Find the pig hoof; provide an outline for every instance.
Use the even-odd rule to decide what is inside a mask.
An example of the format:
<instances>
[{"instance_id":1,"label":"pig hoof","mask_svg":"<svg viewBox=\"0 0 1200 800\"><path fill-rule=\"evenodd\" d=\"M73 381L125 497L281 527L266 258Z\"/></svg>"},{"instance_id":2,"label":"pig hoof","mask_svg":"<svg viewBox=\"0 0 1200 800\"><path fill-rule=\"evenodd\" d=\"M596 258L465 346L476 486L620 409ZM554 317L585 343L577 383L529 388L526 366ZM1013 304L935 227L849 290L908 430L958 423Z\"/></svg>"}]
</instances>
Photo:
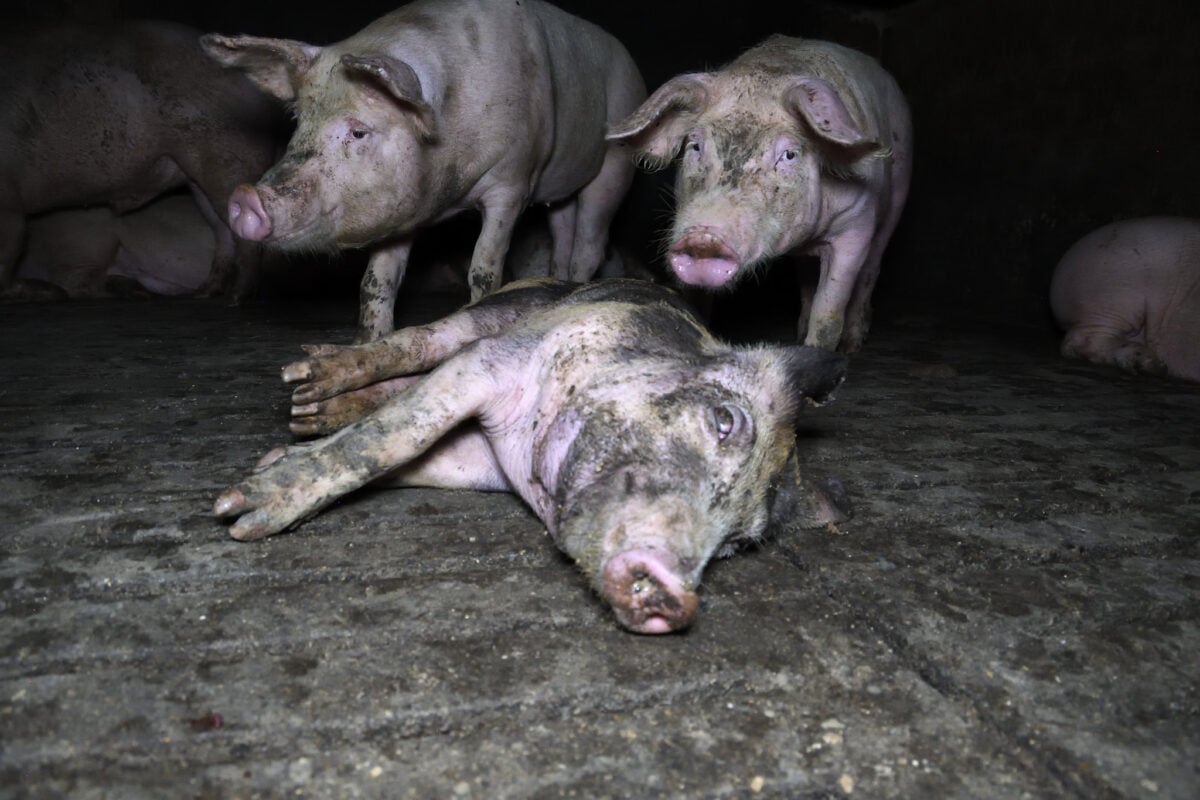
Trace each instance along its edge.
<instances>
[{"instance_id":1,"label":"pig hoof","mask_svg":"<svg viewBox=\"0 0 1200 800\"><path fill-rule=\"evenodd\" d=\"M691 624L699 605L697 593L684 587L682 583L664 563L660 555L652 551L634 550L616 555L604 568L603 594L612 606L621 626L636 633L659 634L682 630Z\"/></svg>"},{"instance_id":2,"label":"pig hoof","mask_svg":"<svg viewBox=\"0 0 1200 800\"><path fill-rule=\"evenodd\" d=\"M304 382L311 379L312 372L310 362L306 361L298 361L286 365L282 370L282 380L286 383L291 383Z\"/></svg>"},{"instance_id":3,"label":"pig hoof","mask_svg":"<svg viewBox=\"0 0 1200 800\"><path fill-rule=\"evenodd\" d=\"M218 517L223 518L240 514L248 508L248 500L238 487L229 487L216 500L213 507L213 514Z\"/></svg>"},{"instance_id":4,"label":"pig hoof","mask_svg":"<svg viewBox=\"0 0 1200 800\"><path fill-rule=\"evenodd\" d=\"M267 452L256 464L253 470L255 472L260 472L273 464L287 454L287 448L283 447L277 447Z\"/></svg>"}]
</instances>

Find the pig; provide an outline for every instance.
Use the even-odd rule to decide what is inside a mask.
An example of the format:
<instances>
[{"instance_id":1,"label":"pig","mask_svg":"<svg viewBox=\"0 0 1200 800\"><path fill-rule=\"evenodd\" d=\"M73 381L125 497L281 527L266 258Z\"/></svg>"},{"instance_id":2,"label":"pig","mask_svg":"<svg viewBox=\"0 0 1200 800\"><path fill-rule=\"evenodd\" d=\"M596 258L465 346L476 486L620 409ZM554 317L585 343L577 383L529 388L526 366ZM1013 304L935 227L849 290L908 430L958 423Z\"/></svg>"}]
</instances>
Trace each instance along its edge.
<instances>
[{"instance_id":1,"label":"pig","mask_svg":"<svg viewBox=\"0 0 1200 800\"><path fill-rule=\"evenodd\" d=\"M1130 219L1105 225L1085 235L1067 250L1054 269L1050 287L1050 303L1054 319L1065 332L1060 348L1063 356L1119 367L1127 371L1169 375L1200 382L1200 219L1164 216Z\"/></svg>"},{"instance_id":2,"label":"pig","mask_svg":"<svg viewBox=\"0 0 1200 800\"><path fill-rule=\"evenodd\" d=\"M516 492L614 611L619 625L633 632L660 633L685 629L697 614L700 574L711 557L731 554L739 544L761 538L770 520L812 526L844 517L845 503L799 472L794 423L803 404L826 402L845 377L845 356L801 345L732 347L710 335L673 291L645 281L620 278L576 284L544 278L514 281L464 309L428 326L404 328L369 344L306 347L308 358L283 367L283 380L294 384L291 432L324 438L270 451L249 478L223 491L215 501L214 515L231 520L234 539L251 540L277 533L368 482Z\"/></svg>"},{"instance_id":3,"label":"pig","mask_svg":"<svg viewBox=\"0 0 1200 800\"><path fill-rule=\"evenodd\" d=\"M657 89L632 115L610 128L607 138L651 170L671 163L680 149L675 186L676 207L666 257L677 280L687 286L730 289L763 264L781 255L817 255L820 260L819 281L805 286L798 334L808 345L851 353L861 348L870 324L870 302L883 252L904 208L910 180L912 145L911 122L907 104L894 79L870 56L832 43L772 35L717 72L679 74Z\"/></svg>"},{"instance_id":4,"label":"pig","mask_svg":"<svg viewBox=\"0 0 1200 800\"><path fill-rule=\"evenodd\" d=\"M200 292L209 277L215 246L212 228L188 194L172 194L156 200L139 209L119 215L106 206L54 211L32 217L27 222L26 246L16 274L19 283L40 282L51 285L70 298L92 298L127 294L184 295Z\"/></svg>"},{"instance_id":5,"label":"pig","mask_svg":"<svg viewBox=\"0 0 1200 800\"><path fill-rule=\"evenodd\" d=\"M395 301L416 233L465 210L480 209L483 218L467 277L472 300L497 289L516 219L529 204L548 204L554 246L553 275L575 281L589 280L604 260L610 223L631 182L636 168L604 141L605 126L629 114L646 95L642 76L625 48L604 30L540 0L418 0L380 18L347 39L324 47L288 40L210 34L203 40L207 52L222 65L244 71L259 86L292 106L298 126L283 158L255 184L238 187L229 200L230 221L240 237L286 250L370 248L370 256L361 286L357 342L373 340L393 330Z\"/></svg>"},{"instance_id":6,"label":"pig","mask_svg":"<svg viewBox=\"0 0 1200 800\"><path fill-rule=\"evenodd\" d=\"M129 21L106 24L9 29L0 43L0 60L5 65L0 80L0 294L20 293L15 274L24 244L28 216L67 207L105 206L120 215L177 189L190 189L217 242L202 293L243 298L255 288L260 246L250 242L237 242L223 218L226 199L237 185L260 174L275 158L284 120L281 109L242 76L219 68L199 49L200 32L179 24L155 21Z\"/></svg>"}]
</instances>

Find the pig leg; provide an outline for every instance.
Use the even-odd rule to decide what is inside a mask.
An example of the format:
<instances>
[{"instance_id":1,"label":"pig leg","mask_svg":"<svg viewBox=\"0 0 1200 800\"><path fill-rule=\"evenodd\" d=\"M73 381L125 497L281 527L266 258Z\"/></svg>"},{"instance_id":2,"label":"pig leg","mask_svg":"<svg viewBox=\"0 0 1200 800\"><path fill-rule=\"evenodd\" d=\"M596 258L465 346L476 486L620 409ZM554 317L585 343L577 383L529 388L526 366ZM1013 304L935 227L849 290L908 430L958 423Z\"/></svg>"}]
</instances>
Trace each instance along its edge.
<instances>
[{"instance_id":1,"label":"pig leg","mask_svg":"<svg viewBox=\"0 0 1200 800\"><path fill-rule=\"evenodd\" d=\"M1069 358L1078 358L1102 365L1112 365L1132 373L1142 372L1150 374L1166 375L1166 367L1161 360L1141 339L1141 331L1117 332L1110 329L1084 325L1075 325L1065 334L1061 347L1062 356Z\"/></svg>"},{"instance_id":2,"label":"pig leg","mask_svg":"<svg viewBox=\"0 0 1200 800\"><path fill-rule=\"evenodd\" d=\"M872 226L852 229L838 236L820 250L821 270L809 317L805 344L829 350L837 350L842 340L845 312L858 277L870 251Z\"/></svg>"},{"instance_id":3,"label":"pig leg","mask_svg":"<svg viewBox=\"0 0 1200 800\"><path fill-rule=\"evenodd\" d=\"M491 381L478 379L489 371L484 348L473 347L458 354L402 394L363 419L312 445L291 449L242 482L225 490L213 504L216 517L238 517L230 530L232 538L250 540L276 533L311 515L350 492L417 458L462 422L478 414L492 394Z\"/></svg>"},{"instance_id":4,"label":"pig leg","mask_svg":"<svg viewBox=\"0 0 1200 800\"><path fill-rule=\"evenodd\" d=\"M879 274L882 251L881 240L876 239L855 283L846 311L843 332L841 338L841 350L846 353L854 353L860 350L868 334L871 321L871 307L870 300Z\"/></svg>"},{"instance_id":5,"label":"pig leg","mask_svg":"<svg viewBox=\"0 0 1200 800\"><path fill-rule=\"evenodd\" d=\"M504 265L517 219L525 205L525 198L516 196L509 192L498 192L484 200L482 229L476 243L468 273L468 282L471 300L477 301L497 290L500 286Z\"/></svg>"},{"instance_id":6,"label":"pig leg","mask_svg":"<svg viewBox=\"0 0 1200 800\"><path fill-rule=\"evenodd\" d=\"M321 401L292 406L289 430L297 436L323 436L328 435L364 417L407 389L422 378L419 374L383 380L357 389L344 392Z\"/></svg>"},{"instance_id":7,"label":"pig leg","mask_svg":"<svg viewBox=\"0 0 1200 800\"><path fill-rule=\"evenodd\" d=\"M569 279L575 282L585 282L592 279L605 260L610 226L619 205L631 185L636 166L622 153L615 148L610 148L598 175L578 193L577 210L570 262Z\"/></svg>"},{"instance_id":8,"label":"pig leg","mask_svg":"<svg viewBox=\"0 0 1200 800\"><path fill-rule=\"evenodd\" d=\"M848 306L843 337L844 352L851 353L857 352L865 341L869 330L871 319L871 307L870 302L878 277L884 252L897 225L906 201L909 186L908 163L904 161L893 165L893 191L885 224L875 233L867 259L861 270Z\"/></svg>"},{"instance_id":9,"label":"pig leg","mask_svg":"<svg viewBox=\"0 0 1200 800\"><path fill-rule=\"evenodd\" d=\"M226 292L230 287L235 266L237 247L233 233L216 211L203 190L197 184L191 184L191 193L200 214L212 229L214 237L214 250L211 269L205 282L197 291L198 296L211 297Z\"/></svg>"},{"instance_id":10,"label":"pig leg","mask_svg":"<svg viewBox=\"0 0 1200 800\"><path fill-rule=\"evenodd\" d=\"M575 231L578 214L578 203L576 197L549 208L547 217L551 235L552 247L551 265L553 277L562 280L571 280L571 258L575 243Z\"/></svg>"},{"instance_id":11,"label":"pig leg","mask_svg":"<svg viewBox=\"0 0 1200 800\"><path fill-rule=\"evenodd\" d=\"M371 482L371 486L378 488L420 487L488 491L513 491L505 476L486 437L477 424L467 421L449 432L423 454ZM286 455L297 455L309 451L314 443L308 443L276 448L265 455L257 464L254 471L259 473Z\"/></svg>"},{"instance_id":12,"label":"pig leg","mask_svg":"<svg viewBox=\"0 0 1200 800\"><path fill-rule=\"evenodd\" d=\"M412 244L411 237L383 246L372 253L361 282L359 326L355 339L357 343L371 342L393 331L395 302L399 286L405 273Z\"/></svg>"},{"instance_id":13,"label":"pig leg","mask_svg":"<svg viewBox=\"0 0 1200 800\"><path fill-rule=\"evenodd\" d=\"M293 391L292 400L294 407L305 407L384 380L428 371L456 353L466 345L482 337L495 335L532 311L564 296L571 288L569 284L537 279L512 282L496 293L449 316L429 324L402 329L374 342L349 346L327 345L305 345L304 349L310 357L283 367L284 382L301 384Z\"/></svg>"}]
</instances>

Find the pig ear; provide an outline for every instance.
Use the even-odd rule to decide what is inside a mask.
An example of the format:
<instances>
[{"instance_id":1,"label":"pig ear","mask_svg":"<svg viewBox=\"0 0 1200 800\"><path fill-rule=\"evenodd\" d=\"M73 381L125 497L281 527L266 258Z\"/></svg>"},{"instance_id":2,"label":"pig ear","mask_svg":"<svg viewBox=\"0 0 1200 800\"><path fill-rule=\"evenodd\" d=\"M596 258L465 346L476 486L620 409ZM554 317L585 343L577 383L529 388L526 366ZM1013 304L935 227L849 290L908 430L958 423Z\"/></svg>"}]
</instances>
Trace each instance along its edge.
<instances>
[{"instance_id":1,"label":"pig ear","mask_svg":"<svg viewBox=\"0 0 1200 800\"><path fill-rule=\"evenodd\" d=\"M606 139L620 147L630 147L638 162L650 169L657 169L668 165L680 147L689 117L699 114L709 103L708 76L700 72L676 76L658 89L636 110L623 121L609 126Z\"/></svg>"},{"instance_id":2,"label":"pig ear","mask_svg":"<svg viewBox=\"0 0 1200 800\"><path fill-rule=\"evenodd\" d=\"M833 398L833 393L846 378L848 359L843 355L830 351L805 345L784 348L784 360L790 384L799 401L803 400L815 405L822 405Z\"/></svg>"},{"instance_id":3,"label":"pig ear","mask_svg":"<svg viewBox=\"0 0 1200 800\"><path fill-rule=\"evenodd\" d=\"M396 103L412 113L422 139L429 144L436 139L434 110L424 99L420 81L414 70L406 62L387 56L362 56L346 54L341 57L341 63L352 76L371 79L387 92Z\"/></svg>"},{"instance_id":4,"label":"pig ear","mask_svg":"<svg viewBox=\"0 0 1200 800\"><path fill-rule=\"evenodd\" d=\"M850 115L836 89L824 80L802 76L785 94L784 103L788 111L808 124L816 134L830 143L858 150L869 150L877 146L876 142L870 140Z\"/></svg>"},{"instance_id":5,"label":"pig ear","mask_svg":"<svg viewBox=\"0 0 1200 800\"><path fill-rule=\"evenodd\" d=\"M200 39L201 48L214 60L225 67L240 69L261 89L285 102L295 100L297 84L320 53L321 48L296 41L248 36L226 36L215 34L205 34Z\"/></svg>"},{"instance_id":6,"label":"pig ear","mask_svg":"<svg viewBox=\"0 0 1200 800\"><path fill-rule=\"evenodd\" d=\"M769 509L769 525L776 529L811 529L842 522L852 517L852 510L847 490L840 480L832 478L816 481L807 476L800 468L797 448L793 447L782 469L774 478L770 486Z\"/></svg>"}]
</instances>

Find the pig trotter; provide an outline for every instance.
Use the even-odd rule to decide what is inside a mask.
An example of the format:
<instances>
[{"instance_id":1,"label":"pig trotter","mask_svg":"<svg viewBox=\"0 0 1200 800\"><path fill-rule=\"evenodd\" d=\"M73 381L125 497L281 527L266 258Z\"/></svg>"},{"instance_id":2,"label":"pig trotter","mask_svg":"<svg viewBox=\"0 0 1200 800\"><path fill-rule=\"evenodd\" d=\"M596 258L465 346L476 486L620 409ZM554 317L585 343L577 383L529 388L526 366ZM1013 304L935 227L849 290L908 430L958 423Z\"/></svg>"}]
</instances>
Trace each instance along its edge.
<instances>
[{"instance_id":1,"label":"pig trotter","mask_svg":"<svg viewBox=\"0 0 1200 800\"><path fill-rule=\"evenodd\" d=\"M366 386L379 378L377 347L369 344L359 346L305 345L304 349L311 358L286 365L281 372L284 383L300 383L293 392L292 400L294 405L303 405L326 399L345 392Z\"/></svg>"},{"instance_id":2,"label":"pig trotter","mask_svg":"<svg viewBox=\"0 0 1200 800\"><path fill-rule=\"evenodd\" d=\"M321 436L330 434L366 416L419 380L422 376L403 376L349 391L315 402L295 404L296 393L293 395L292 418L289 428L292 433L299 436Z\"/></svg>"},{"instance_id":3,"label":"pig trotter","mask_svg":"<svg viewBox=\"0 0 1200 800\"><path fill-rule=\"evenodd\" d=\"M273 449L260 460L251 476L221 493L213 505L213 515L222 518L239 517L229 530L232 538L243 541L255 540L284 530L317 512L365 481L349 473L339 461L340 451L327 439L315 444Z\"/></svg>"}]
</instances>

